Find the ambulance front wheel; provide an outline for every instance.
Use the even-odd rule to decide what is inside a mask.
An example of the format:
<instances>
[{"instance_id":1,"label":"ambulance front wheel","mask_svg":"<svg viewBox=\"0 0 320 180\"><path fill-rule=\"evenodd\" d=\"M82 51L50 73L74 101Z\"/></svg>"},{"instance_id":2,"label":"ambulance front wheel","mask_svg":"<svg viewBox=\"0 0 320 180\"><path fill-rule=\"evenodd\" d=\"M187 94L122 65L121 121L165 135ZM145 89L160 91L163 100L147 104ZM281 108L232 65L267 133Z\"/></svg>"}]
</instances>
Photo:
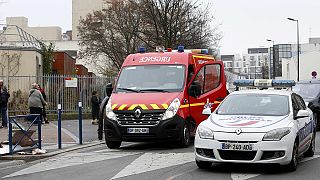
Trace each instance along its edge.
<instances>
[{"instance_id":1,"label":"ambulance front wheel","mask_svg":"<svg viewBox=\"0 0 320 180\"><path fill-rule=\"evenodd\" d=\"M116 149L120 148L121 144L121 141L111 141L106 138L105 137L106 144L109 149Z\"/></svg>"},{"instance_id":2,"label":"ambulance front wheel","mask_svg":"<svg viewBox=\"0 0 320 180\"><path fill-rule=\"evenodd\" d=\"M183 129L181 133L179 145L184 148L189 146L190 144L190 131L188 126L186 125L188 124L185 124Z\"/></svg>"}]
</instances>

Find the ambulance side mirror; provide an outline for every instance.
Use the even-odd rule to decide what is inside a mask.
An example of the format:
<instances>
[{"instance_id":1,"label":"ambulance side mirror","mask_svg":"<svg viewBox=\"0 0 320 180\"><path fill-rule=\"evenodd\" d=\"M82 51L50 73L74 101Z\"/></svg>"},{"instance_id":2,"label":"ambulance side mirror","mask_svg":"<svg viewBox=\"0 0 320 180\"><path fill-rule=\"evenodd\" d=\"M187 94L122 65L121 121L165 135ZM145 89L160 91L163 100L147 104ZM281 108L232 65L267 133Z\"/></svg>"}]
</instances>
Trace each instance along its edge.
<instances>
[{"instance_id":1,"label":"ambulance side mirror","mask_svg":"<svg viewBox=\"0 0 320 180\"><path fill-rule=\"evenodd\" d=\"M113 89L113 87L111 83L108 83L106 86L106 93L108 97L110 97L112 93Z\"/></svg>"},{"instance_id":2,"label":"ambulance side mirror","mask_svg":"<svg viewBox=\"0 0 320 180\"><path fill-rule=\"evenodd\" d=\"M189 95L193 97L197 97L201 95L201 86L194 81L194 83L193 81L189 88Z\"/></svg>"},{"instance_id":3,"label":"ambulance side mirror","mask_svg":"<svg viewBox=\"0 0 320 180\"><path fill-rule=\"evenodd\" d=\"M203 109L202 113L203 115L207 115L210 116L212 112L211 113L211 108L206 108L204 109Z\"/></svg>"}]
</instances>

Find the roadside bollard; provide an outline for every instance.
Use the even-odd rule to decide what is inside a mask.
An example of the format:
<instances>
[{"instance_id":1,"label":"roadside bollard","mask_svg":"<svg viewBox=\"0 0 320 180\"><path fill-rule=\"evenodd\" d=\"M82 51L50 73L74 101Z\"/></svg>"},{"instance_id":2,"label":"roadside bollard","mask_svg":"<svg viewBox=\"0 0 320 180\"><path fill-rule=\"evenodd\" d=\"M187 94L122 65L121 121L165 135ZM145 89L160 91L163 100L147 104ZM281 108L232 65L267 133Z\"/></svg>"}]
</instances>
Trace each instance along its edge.
<instances>
[{"instance_id":1,"label":"roadside bollard","mask_svg":"<svg viewBox=\"0 0 320 180\"><path fill-rule=\"evenodd\" d=\"M58 148L61 149L62 148L61 141L61 108L62 110L61 104L58 104Z\"/></svg>"},{"instance_id":2,"label":"roadside bollard","mask_svg":"<svg viewBox=\"0 0 320 180\"><path fill-rule=\"evenodd\" d=\"M78 115L79 119L79 144L82 144L82 102L79 102L78 107L79 105L79 117Z\"/></svg>"},{"instance_id":3,"label":"roadside bollard","mask_svg":"<svg viewBox=\"0 0 320 180\"><path fill-rule=\"evenodd\" d=\"M37 123L38 127L38 141L39 149L42 149L42 128L41 130L42 123L41 118L43 117L39 117L42 115L39 114L37 118L38 118L37 122L39 123Z\"/></svg>"},{"instance_id":4,"label":"roadside bollard","mask_svg":"<svg viewBox=\"0 0 320 180\"><path fill-rule=\"evenodd\" d=\"M13 154L12 141L12 121L10 117L8 119L9 121L9 125L8 123L9 127L9 139L8 137L9 143L9 152L11 156Z\"/></svg>"}]
</instances>

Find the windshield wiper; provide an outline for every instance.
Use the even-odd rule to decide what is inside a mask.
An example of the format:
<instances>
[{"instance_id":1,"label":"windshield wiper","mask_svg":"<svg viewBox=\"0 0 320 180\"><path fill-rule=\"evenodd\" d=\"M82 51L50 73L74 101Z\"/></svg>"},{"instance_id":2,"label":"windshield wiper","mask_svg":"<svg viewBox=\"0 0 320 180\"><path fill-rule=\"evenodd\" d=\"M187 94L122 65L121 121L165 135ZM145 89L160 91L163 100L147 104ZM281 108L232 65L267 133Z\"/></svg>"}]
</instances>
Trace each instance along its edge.
<instances>
[{"instance_id":1,"label":"windshield wiper","mask_svg":"<svg viewBox=\"0 0 320 180\"><path fill-rule=\"evenodd\" d=\"M127 88L117 88L117 90L120 89L118 90L123 90L133 92L140 93L140 90L133 89Z\"/></svg>"},{"instance_id":2,"label":"windshield wiper","mask_svg":"<svg viewBox=\"0 0 320 180\"><path fill-rule=\"evenodd\" d=\"M161 89L140 89L140 91L145 91L158 92L169 92L169 91Z\"/></svg>"}]
</instances>

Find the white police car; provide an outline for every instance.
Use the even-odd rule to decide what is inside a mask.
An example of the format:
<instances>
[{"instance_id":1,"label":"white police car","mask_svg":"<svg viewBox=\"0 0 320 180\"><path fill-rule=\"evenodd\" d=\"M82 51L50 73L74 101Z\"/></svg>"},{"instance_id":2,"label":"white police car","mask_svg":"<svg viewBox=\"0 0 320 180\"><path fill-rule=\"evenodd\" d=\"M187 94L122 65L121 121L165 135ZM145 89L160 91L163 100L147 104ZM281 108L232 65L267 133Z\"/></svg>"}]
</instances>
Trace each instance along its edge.
<instances>
[{"instance_id":1,"label":"white police car","mask_svg":"<svg viewBox=\"0 0 320 180\"><path fill-rule=\"evenodd\" d=\"M227 96L223 102L219 105L213 113L208 109L204 109L203 114L210 115L208 119L199 124L196 134L194 146L195 146L196 163L199 168L210 168L213 162L252 163L274 163L284 165L290 170L295 170L298 163L298 159L301 155L310 156L314 156L315 144L315 123L312 115L312 111L306 107L304 100L299 95L288 90L276 90L277 87L286 87L293 86L296 82L288 80L237 80L233 83L237 86L257 86L261 89L272 86L276 89L260 90L256 89L236 91Z\"/></svg>"}]
</instances>

